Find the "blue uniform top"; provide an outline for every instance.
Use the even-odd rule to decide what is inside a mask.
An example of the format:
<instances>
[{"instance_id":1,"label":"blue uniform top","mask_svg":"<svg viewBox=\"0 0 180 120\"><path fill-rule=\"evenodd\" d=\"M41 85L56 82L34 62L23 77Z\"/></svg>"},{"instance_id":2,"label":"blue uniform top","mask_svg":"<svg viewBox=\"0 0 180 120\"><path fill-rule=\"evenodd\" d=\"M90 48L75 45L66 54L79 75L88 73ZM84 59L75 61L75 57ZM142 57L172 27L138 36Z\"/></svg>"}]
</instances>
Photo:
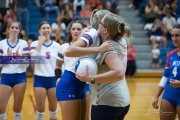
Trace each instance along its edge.
<instances>
[{"instance_id":1,"label":"blue uniform top","mask_svg":"<svg viewBox=\"0 0 180 120\"><path fill-rule=\"evenodd\" d=\"M180 80L180 56L178 56L177 52L178 52L176 48L175 50L171 51L168 55L166 62L166 67L164 71L164 76L168 78L167 80L167 84L169 84L171 79L173 79Z\"/></svg>"}]
</instances>

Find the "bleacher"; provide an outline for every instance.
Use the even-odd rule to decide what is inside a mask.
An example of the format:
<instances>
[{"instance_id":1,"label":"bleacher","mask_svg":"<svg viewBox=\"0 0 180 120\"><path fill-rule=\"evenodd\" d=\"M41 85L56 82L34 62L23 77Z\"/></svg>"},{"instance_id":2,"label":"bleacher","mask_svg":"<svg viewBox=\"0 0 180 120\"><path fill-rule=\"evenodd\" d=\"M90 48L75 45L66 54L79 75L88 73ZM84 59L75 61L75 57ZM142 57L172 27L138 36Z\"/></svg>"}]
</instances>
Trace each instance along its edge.
<instances>
[{"instance_id":1,"label":"bleacher","mask_svg":"<svg viewBox=\"0 0 180 120\"><path fill-rule=\"evenodd\" d=\"M36 6L33 0L29 0L29 12L30 16L29 25L29 34L33 34L37 37L39 35L38 31L38 27L39 23L43 21L44 20L45 20L49 22L51 24L55 21L56 17L56 14L52 12L49 16L49 19L47 20L44 18L44 13L40 12L40 8Z\"/></svg>"},{"instance_id":2,"label":"bleacher","mask_svg":"<svg viewBox=\"0 0 180 120\"><path fill-rule=\"evenodd\" d=\"M160 55L161 59L160 57L161 61L160 59L161 62L161 66L162 64L164 66L166 61L167 55L171 50L175 49L175 47L172 41L170 36L166 37L167 39L167 48L165 49L164 50L161 46L160 49ZM140 16L143 22L144 20L145 22L145 13L141 11L143 11L143 10L147 4L148 0L143 0L139 5L138 11ZM179 16L180 18L180 1L178 1L177 6L178 6L176 12L176 20ZM151 35L151 31L147 30L147 34L150 36ZM166 0L163 1L166 2Z\"/></svg>"}]
</instances>

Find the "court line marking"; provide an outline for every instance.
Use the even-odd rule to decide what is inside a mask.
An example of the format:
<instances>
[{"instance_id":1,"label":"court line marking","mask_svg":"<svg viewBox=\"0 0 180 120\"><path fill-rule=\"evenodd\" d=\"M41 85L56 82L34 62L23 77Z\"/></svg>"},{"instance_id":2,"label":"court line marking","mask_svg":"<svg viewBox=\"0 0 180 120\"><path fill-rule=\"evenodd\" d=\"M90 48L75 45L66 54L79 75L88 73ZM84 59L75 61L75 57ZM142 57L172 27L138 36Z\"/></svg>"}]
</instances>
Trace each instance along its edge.
<instances>
[{"instance_id":1,"label":"court line marking","mask_svg":"<svg viewBox=\"0 0 180 120\"><path fill-rule=\"evenodd\" d=\"M35 113L36 115L36 106L34 101L32 95L29 95L31 102Z\"/></svg>"}]
</instances>

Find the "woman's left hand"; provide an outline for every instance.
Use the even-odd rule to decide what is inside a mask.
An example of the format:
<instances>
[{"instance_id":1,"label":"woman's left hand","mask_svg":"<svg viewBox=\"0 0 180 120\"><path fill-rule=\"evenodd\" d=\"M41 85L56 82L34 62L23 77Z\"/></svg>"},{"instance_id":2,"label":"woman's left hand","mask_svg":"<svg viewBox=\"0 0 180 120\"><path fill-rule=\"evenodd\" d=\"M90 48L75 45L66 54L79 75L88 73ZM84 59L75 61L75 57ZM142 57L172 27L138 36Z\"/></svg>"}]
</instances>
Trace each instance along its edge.
<instances>
[{"instance_id":1,"label":"woman's left hand","mask_svg":"<svg viewBox=\"0 0 180 120\"><path fill-rule=\"evenodd\" d=\"M171 79L170 81L170 85L175 88L179 88L180 86L180 81L178 80Z\"/></svg>"},{"instance_id":2,"label":"woman's left hand","mask_svg":"<svg viewBox=\"0 0 180 120\"><path fill-rule=\"evenodd\" d=\"M77 77L80 81L85 82L90 82L90 79L91 75L90 75L88 66L86 66L86 73L83 75L77 74L76 72L76 79Z\"/></svg>"},{"instance_id":3,"label":"woman's left hand","mask_svg":"<svg viewBox=\"0 0 180 120\"><path fill-rule=\"evenodd\" d=\"M110 42L112 41L107 41L103 42L98 48L100 49L98 50L101 54L102 53L112 50L115 50L117 48Z\"/></svg>"},{"instance_id":4,"label":"woman's left hand","mask_svg":"<svg viewBox=\"0 0 180 120\"><path fill-rule=\"evenodd\" d=\"M15 55L18 56L20 56L19 51L18 53L19 49L19 47L16 51Z\"/></svg>"}]
</instances>

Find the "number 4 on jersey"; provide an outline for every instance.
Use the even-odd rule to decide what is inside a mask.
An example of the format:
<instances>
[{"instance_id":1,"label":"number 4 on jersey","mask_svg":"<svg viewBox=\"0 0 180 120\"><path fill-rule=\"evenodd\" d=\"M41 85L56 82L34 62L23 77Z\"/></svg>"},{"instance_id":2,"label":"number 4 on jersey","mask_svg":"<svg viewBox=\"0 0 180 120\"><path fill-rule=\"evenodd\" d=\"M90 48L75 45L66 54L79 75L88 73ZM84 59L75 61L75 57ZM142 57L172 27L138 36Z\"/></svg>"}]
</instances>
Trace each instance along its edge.
<instances>
[{"instance_id":1,"label":"number 4 on jersey","mask_svg":"<svg viewBox=\"0 0 180 120\"><path fill-rule=\"evenodd\" d=\"M177 67L174 67L173 72L172 70L172 74L174 75L175 78L177 74Z\"/></svg>"}]
</instances>

